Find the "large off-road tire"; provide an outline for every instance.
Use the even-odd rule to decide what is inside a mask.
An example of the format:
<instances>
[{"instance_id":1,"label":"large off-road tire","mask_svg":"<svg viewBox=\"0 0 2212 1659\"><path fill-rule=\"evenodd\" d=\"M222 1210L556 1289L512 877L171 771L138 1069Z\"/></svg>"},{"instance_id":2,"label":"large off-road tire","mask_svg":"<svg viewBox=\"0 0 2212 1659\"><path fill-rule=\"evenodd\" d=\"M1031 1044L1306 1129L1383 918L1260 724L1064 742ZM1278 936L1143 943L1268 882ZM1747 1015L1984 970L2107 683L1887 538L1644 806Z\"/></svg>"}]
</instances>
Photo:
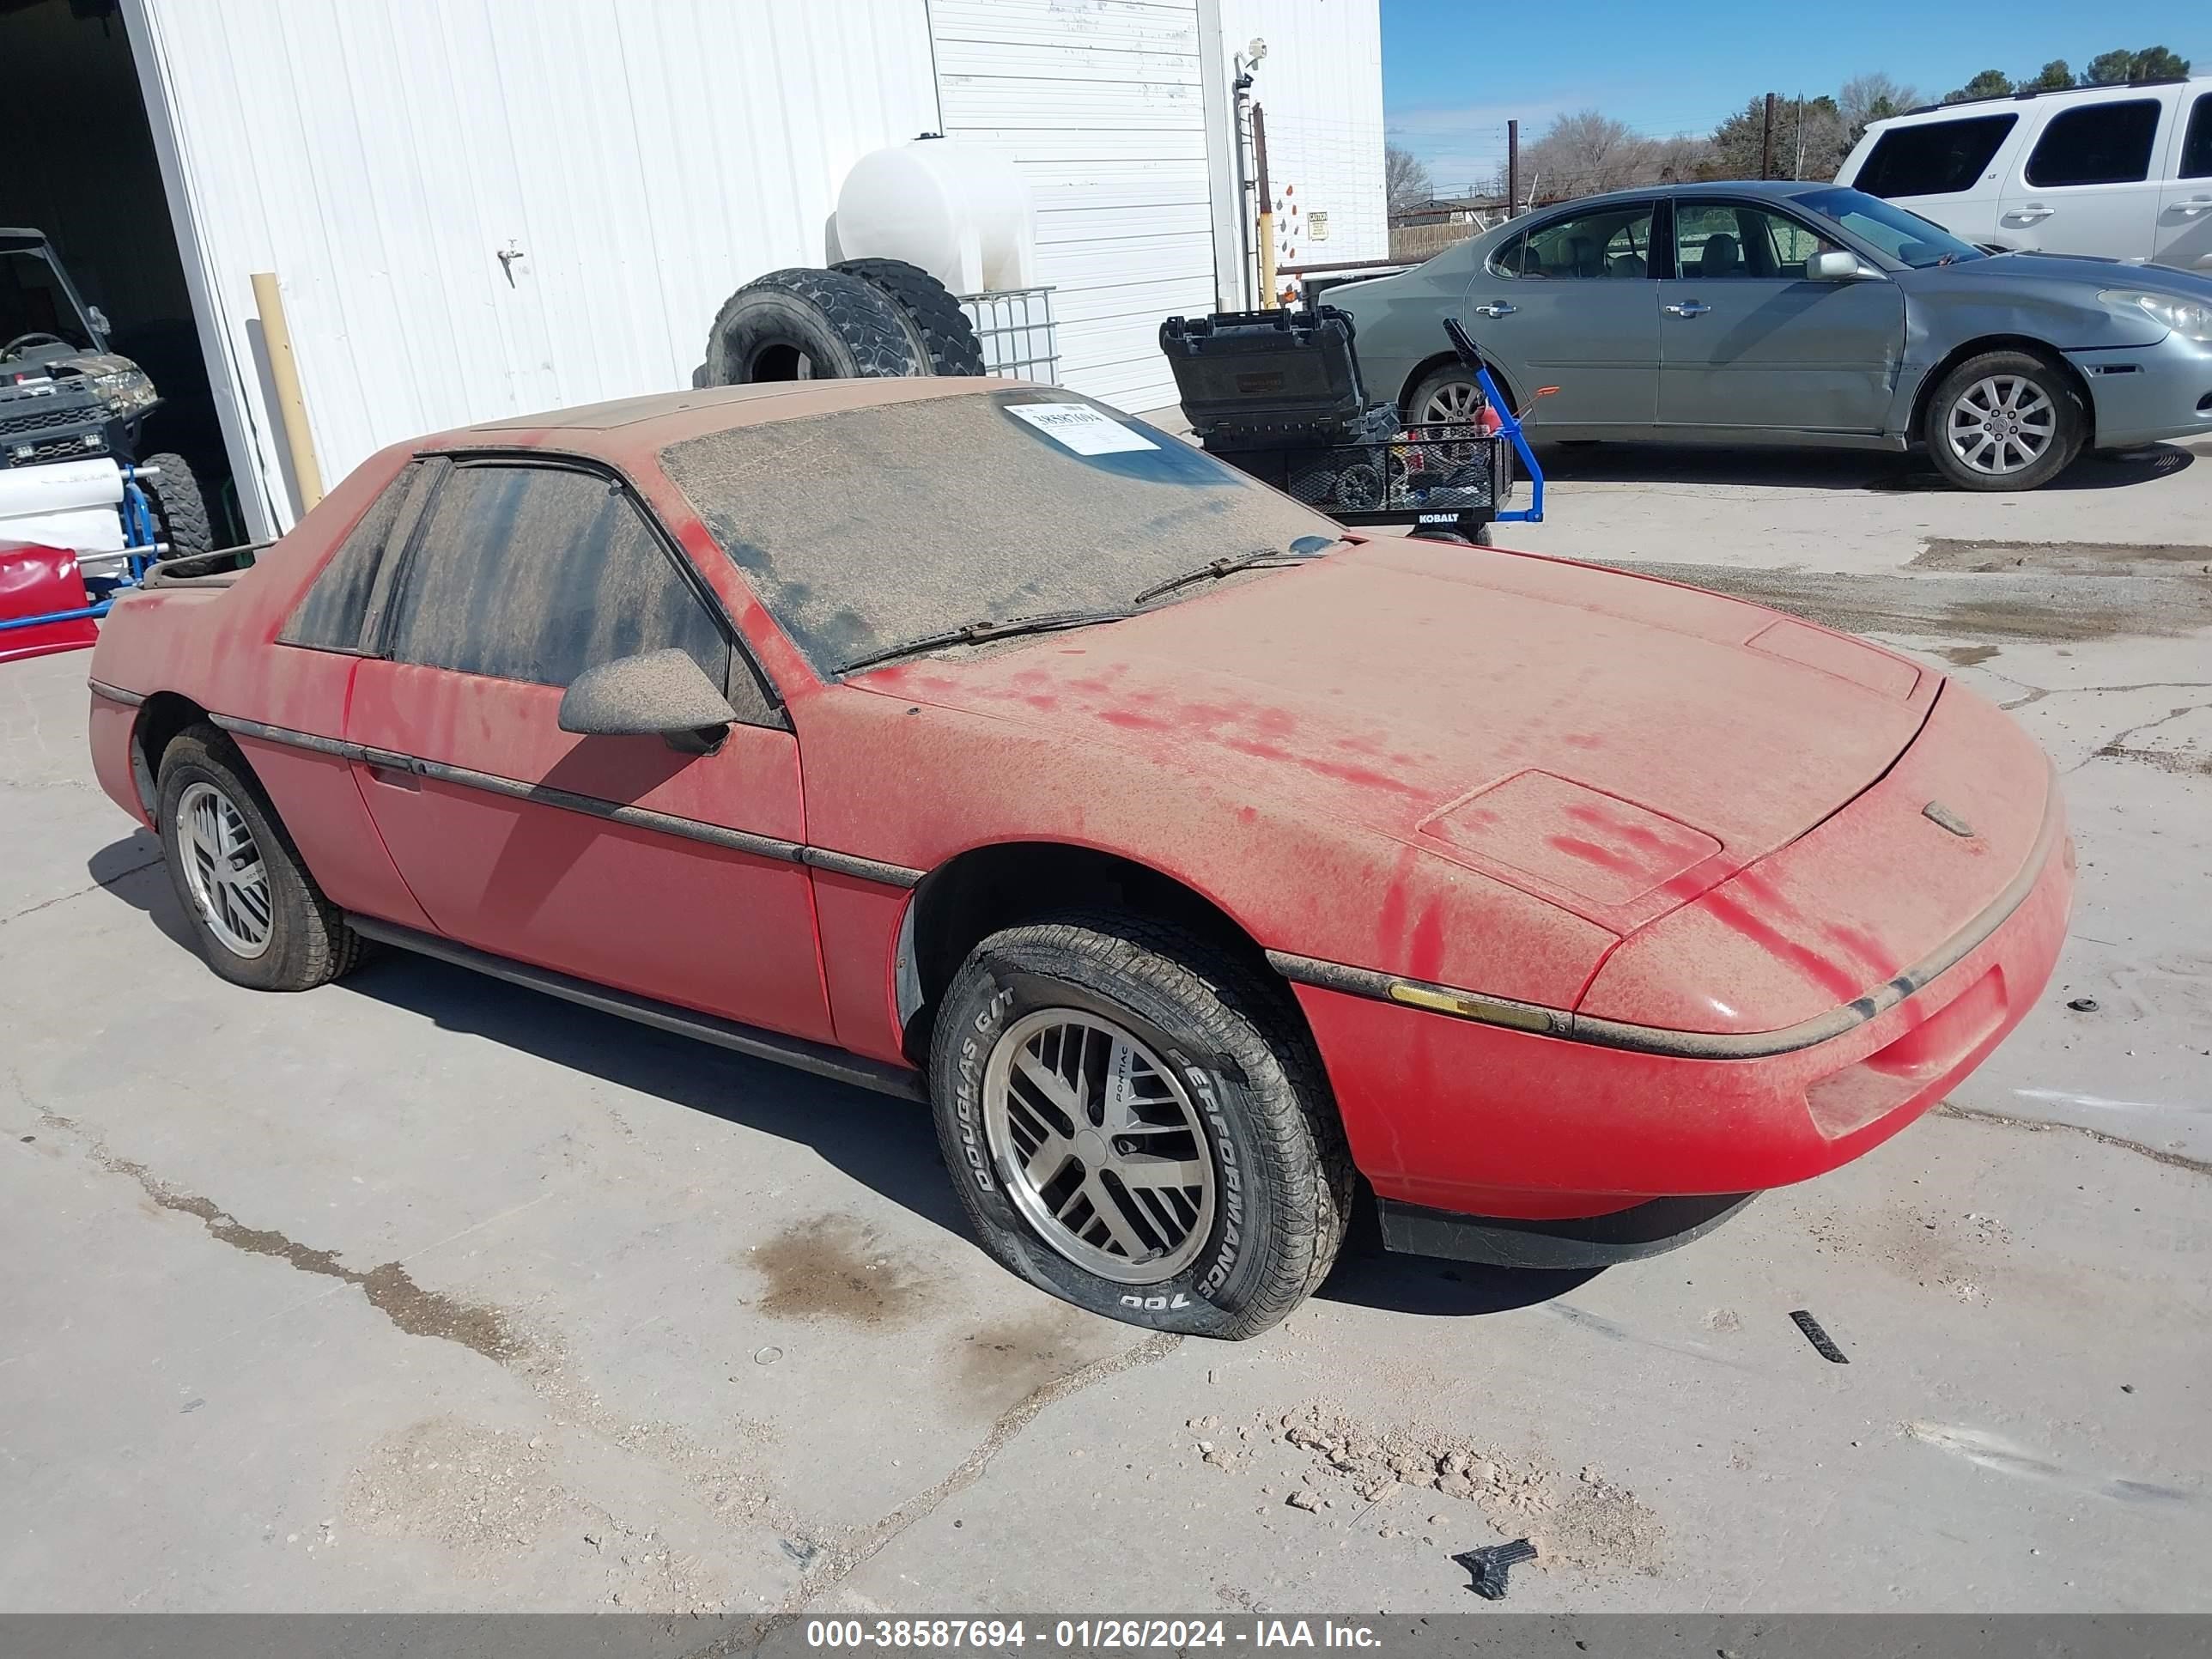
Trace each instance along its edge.
<instances>
[{"instance_id":1,"label":"large off-road tire","mask_svg":"<svg viewBox=\"0 0 2212 1659\"><path fill-rule=\"evenodd\" d=\"M840 262L834 270L864 279L883 292L899 310L915 346L928 364L928 374L943 376L981 376L986 371L981 344L967 315L950 290L930 273L907 262L887 258L861 258Z\"/></svg>"},{"instance_id":2,"label":"large off-road tire","mask_svg":"<svg viewBox=\"0 0 2212 1659\"><path fill-rule=\"evenodd\" d=\"M218 975L243 986L272 991L305 991L349 972L362 955L362 942L316 884L266 795L228 738L212 725L196 724L176 736L162 752L157 821L173 884L201 952Z\"/></svg>"},{"instance_id":3,"label":"large off-road tire","mask_svg":"<svg viewBox=\"0 0 2212 1659\"><path fill-rule=\"evenodd\" d=\"M710 331L706 353L704 384L716 386L806 379L915 376L927 373L926 361L897 307L875 284L842 271L793 267L769 273L744 286L725 302Z\"/></svg>"},{"instance_id":4,"label":"large off-road tire","mask_svg":"<svg viewBox=\"0 0 2212 1659\"><path fill-rule=\"evenodd\" d=\"M1926 407L1923 434L1930 458L1940 472L1955 487L1975 491L2027 490L2044 485L2073 463L2088 439L2092 422L2082 395L2069 374L2043 356L2014 349L1978 354L1950 371L1937 386Z\"/></svg>"},{"instance_id":5,"label":"large off-road tire","mask_svg":"<svg viewBox=\"0 0 2212 1659\"><path fill-rule=\"evenodd\" d=\"M1183 929L1121 914L1078 913L1002 930L975 947L946 992L933 1031L929 1076L940 1146L964 1208L988 1251L1028 1281L1084 1309L1157 1330L1241 1340L1274 1325L1326 1278L1344 1235L1355 1179L1325 1078L1309 1037L1280 988Z\"/></svg>"},{"instance_id":6,"label":"large off-road tire","mask_svg":"<svg viewBox=\"0 0 2212 1659\"><path fill-rule=\"evenodd\" d=\"M191 466L179 454L164 452L148 456L141 465L157 470L156 476L141 480L140 487L147 495L155 520L160 539L167 544L169 558L212 551L216 544L206 501Z\"/></svg>"}]
</instances>

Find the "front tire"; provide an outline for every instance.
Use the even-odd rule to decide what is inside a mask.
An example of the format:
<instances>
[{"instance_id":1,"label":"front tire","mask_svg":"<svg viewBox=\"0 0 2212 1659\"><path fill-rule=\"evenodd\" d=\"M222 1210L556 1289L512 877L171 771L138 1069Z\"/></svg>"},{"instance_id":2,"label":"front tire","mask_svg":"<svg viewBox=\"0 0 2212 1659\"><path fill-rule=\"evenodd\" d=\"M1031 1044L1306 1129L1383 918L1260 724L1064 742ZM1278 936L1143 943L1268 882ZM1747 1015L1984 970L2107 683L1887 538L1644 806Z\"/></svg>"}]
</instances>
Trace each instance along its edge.
<instances>
[{"instance_id":1,"label":"front tire","mask_svg":"<svg viewBox=\"0 0 2212 1659\"><path fill-rule=\"evenodd\" d=\"M2083 398L2068 374L2042 357L2016 349L1982 353L1954 368L1937 386L1928 404L1923 434L1933 464L1954 486L1974 491L2024 490L2039 488L2074 462L2088 438L2090 423Z\"/></svg>"},{"instance_id":2,"label":"front tire","mask_svg":"<svg viewBox=\"0 0 2212 1659\"><path fill-rule=\"evenodd\" d=\"M1156 1330L1241 1340L1277 1323L1326 1278L1343 1237L1354 1177L1317 1057L1279 988L1184 930L1127 916L1085 914L1006 929L976 945L947 990L936 1024L929 1069L939 1144L971 1225L993 1256L1035 1285L1090 1311Z\"/></svg>"},{"instance_id":3,"label":"front tire","mask_svg":"<svg viewBox=\"0 0 2212 1659\"><path fill-rule=\"evenodd\" d=\"M204 957L221 977L252 988L276 991L306 990L337 978L356 965L362 943L317 886L265 795L227 738L211 725L195 725L176 737L163 752L160 769L159 830L174 890Z\"/></svg>"},{"instance_id":4,"label":"front tire","mask_svg":"<svg viewBox=\"0 0 2212 1659\"><path fill-rule=\"evenodd\" d=\"M167 557L175 558L215 550L215 538L205 497L188 462L174 453L161 453L148 457L143 465L155 470L155 476L143 480L140 486L147 495L155 520L160 539L168 545Z\"/></svg>"}]
</instances>

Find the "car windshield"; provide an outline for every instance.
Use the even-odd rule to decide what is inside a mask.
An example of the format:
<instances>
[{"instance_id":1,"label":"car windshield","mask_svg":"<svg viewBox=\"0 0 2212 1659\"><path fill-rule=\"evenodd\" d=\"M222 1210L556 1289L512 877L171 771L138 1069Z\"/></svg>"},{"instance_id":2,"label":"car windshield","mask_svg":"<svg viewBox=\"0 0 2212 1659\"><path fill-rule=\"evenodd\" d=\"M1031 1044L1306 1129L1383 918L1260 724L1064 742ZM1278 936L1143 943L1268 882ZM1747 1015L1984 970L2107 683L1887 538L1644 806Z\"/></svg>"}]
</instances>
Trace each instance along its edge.
<instances>
[{"instance_id":1,"label":"car windshield","mask_svg":"<svg viewBox=\"0 0 2212 1659\"><path fill-rule=\"evenodd\" d=\"M44 334L58 337L73 347L89 348L94 343L55 270L44 253L35 248L0 248L0 348L21 336Z\"/></svg>"},{"instance_id":2,"label":"car windshield","mask_svg":"<svg viewBox=\"0 0 2212 1659\"><path fill-rule=\"evenodd\" d=\"M1837 188L1801 195L1795 199L1798 206L1826 217L1898 262L1917 269L1987 257L1934 222L1884 200L1853 189Z\"/></svg>"},{"instance_id":3,"label":"car windshield","mask_svg":"<svg viewBox=\"0 0 2212 1659\"><path fill-rule=\"evenodd\" d=\"M660 463L774 618L821 675L969 625L1079 613L1124 615L1146 591L1219 559L1264 550L1287 553L1303 538L1338 536L1334 523L1184 442L1079 395L1053 388L996 387L982 381L973 392L906 400L725 429L664 448ZM1152 603L1181 603L1214 589L1213 582L1174 586Z\"/></svg>"}]
</instances>

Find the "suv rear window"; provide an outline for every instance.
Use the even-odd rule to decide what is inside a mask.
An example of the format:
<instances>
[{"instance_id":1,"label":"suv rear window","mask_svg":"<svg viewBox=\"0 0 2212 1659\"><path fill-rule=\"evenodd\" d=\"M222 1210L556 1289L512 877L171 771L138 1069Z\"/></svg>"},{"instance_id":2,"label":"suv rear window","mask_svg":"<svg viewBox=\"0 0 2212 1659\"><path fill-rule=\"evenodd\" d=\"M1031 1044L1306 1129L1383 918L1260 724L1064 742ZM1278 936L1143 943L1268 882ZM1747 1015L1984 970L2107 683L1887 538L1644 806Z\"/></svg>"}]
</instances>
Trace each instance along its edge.
<instances>
[{"instance_id":1,"label":"suv rear window","mask_svg":"<svg viewBox=\"0 0 2212 1659\"><path fill-rule=\"evenodd\" d=\"M2026 182L2035 187L2100 185L2140 181L2148 179L2161 106L2154 98L2090 105L2064 111L2053 117L2038 142L2026 167Z\"/></svg>"},{"instance_id":2,"label":"suv rear window","mask_svg":"<svg viewBox=\"0 0 2212 1659\"><path fill-rule=\"evenodd\" d=\"M1955 193L1971 189L2019 119L2015 112L1895 127L1882 134L1852 185L1863 191L1886 198Z\"/></svg>"}]
</instances>

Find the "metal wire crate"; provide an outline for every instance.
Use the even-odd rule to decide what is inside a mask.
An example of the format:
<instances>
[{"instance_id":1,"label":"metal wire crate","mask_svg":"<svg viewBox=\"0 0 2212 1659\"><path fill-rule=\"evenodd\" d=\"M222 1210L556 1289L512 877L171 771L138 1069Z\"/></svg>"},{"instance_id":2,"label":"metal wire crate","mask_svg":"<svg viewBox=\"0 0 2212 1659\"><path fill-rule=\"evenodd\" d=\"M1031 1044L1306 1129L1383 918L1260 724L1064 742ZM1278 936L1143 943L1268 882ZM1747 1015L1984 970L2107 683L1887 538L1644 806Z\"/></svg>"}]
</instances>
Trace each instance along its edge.
<instances>
[{"instance_id":1,"label":"metal wire crate","mask_svg":"<svg viewBox=\"0 0 2212 1659\"><path fill-rule=\"evenodd\" d=\"M957 296L978 336L988 375L1057 385L1059 356L1050 286Z\"/></svg>"},{"instance_id":2,"label":"metal wire crate","mask_svg":"<svg viewBox=\"0 0 2212 1659\"><path fill-rule=\"evenodd\" d=\"M1502 506L1511 481L1510 440L1464 424L1411 426L1386 441L1224 454L1222 458L1345 523L1400 522L1473 514L1486 520Z\"/></svg>"}]
</instances>

